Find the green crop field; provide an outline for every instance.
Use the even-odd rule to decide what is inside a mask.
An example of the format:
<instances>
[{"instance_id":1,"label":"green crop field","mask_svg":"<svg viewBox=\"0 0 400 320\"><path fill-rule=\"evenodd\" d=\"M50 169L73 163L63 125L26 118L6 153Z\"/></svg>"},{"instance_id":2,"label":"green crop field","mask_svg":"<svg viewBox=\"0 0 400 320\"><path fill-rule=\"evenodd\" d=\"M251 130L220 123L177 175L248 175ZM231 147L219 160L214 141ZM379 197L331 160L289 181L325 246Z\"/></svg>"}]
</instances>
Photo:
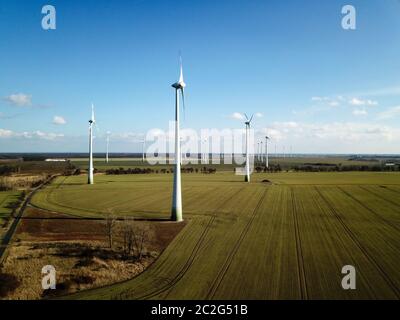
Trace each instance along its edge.
<instances>
[{"instance_id":1,"label":"green crop field","mask_svg":"<svg viewBox=\"0 0 400 320\"><path fill-rule=\"evenodd\" d=\"M20 192L12 191L1 191L0 194L0 239L1 241L3 235L2 235L5 230L6 229L2 229L2 228L10 217L12 210L11 205L17 201L20 195Z\"/></svg>"},{"instance_id":2,"label":"green crop field","mask_svg":"<svg viewBox=\"0 0 400 320\"><path fill-rule=\"evenodd\" d=\"M82 292L69 297L77 299L334 299L400 299L400 173L295 173L253 174L251 184L242 183L243 178L227 171L210 175L200 174L182 174L184 218L189 222L150 268L134 279L107 287ZM85 176L59 177L52 184L36 194L32 200L33 205L50 210L83 217L93 217L104 216L108 213L141 218L169 218L172 187L172 174L151 174L114 176L95 175L95 185L87 185ZM344 265L353 265L357 272L357 290L343 290L341 286L342 277L341 270Z\"/></svg>"},{"instance_id":3,"label":"green crop field","mask_svg":"<svg viewBox=\"0 0 400 320\"><path fill-rule=\"evenodd\" d=\"M14 191L1 191L0 194L0 226L4 220L4 219L8 219L13 209L9 207L11 204L17 201L20 194L20 192Z\"/></svg>"}]
</instances>

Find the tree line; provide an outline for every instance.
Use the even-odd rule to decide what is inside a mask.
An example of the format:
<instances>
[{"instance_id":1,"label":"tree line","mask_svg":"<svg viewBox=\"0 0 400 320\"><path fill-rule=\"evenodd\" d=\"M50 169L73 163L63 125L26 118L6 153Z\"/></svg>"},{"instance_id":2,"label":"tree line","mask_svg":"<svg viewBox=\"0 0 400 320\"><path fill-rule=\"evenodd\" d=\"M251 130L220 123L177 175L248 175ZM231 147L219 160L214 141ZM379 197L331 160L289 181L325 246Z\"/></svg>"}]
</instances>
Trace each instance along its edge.
<instances>
[{"instance_id":1,"label":"tree line","mask_svg":"<svg viewBox=\"0 0 400 320\"><path fill-rule=\"evenodd\" d=\"M160 169L144 168L126 168L128 169L120 168L112 168L106 170L106 174L108 175L112 175L135 174L148 174L157 173L155 174L161 173L163 174L174 173L174 169L172 168L168 169L164 168ZM199 169L200 168L186 167L182 167L181 170L182 173L199 173L209 174L216 173L216 168L203 167Z\"/></svg>"},{"instance_id":2,"label":"tree line","mask_svg":"<svg viewBox=\"0 0 400 320\"><path fill-rule=\"evenodd\" d=\"M321 166L306 165L302 166L293 166L293 170L297 172L346 172L350 171L373 172L387 172L400 171L400 165L388 166L375 165L371 166L365 165L337 165Z\"/></svg>"}]
</instances>

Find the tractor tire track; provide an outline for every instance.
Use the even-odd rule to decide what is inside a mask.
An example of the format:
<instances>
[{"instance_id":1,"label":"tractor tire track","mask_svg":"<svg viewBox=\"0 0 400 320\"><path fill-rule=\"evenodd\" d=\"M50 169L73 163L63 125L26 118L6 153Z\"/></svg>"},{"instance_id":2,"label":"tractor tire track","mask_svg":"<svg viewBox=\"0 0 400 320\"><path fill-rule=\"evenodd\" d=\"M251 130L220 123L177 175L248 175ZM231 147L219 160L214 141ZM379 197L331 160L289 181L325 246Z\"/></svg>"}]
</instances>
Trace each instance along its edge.
<instances>
[{"instance_id":1,"label":"tractor tire track","mask_svg":"<svg viewBox=\"0 0 400 320\"><path fill-rule=\"evenodd\" d=\"M386 185L387 186L380 186L381 188L385 188L387 190L391 191L395 193L400 194L400 190L392 188L391 187Z\"/></svg>"},{"instance_id":2,"label":"tractor tire track","mask_svg":"<svg viewBox=\"0 0 400 320\"><path fill-rule=\"evenodd\" d=\"M400 299L400 290L392 280L385 270L380 266L376 260L360 242L357 237L354 233L347 225L343 220L340 213L338 212L332 204L322 193L316 186L315 189L323 201L328 207L333 216L338 220L347 234L353 242L360 250L369 262L378 270L382 277L388 285L393 291L397 298Z\"/></svg>"},{"instance_id":3,"label":"tractor tire track","mask_svg":"<svg viewBox=\"0 0 400 320\"><path fill-rule=\"evenodd\" d=\"M296 207L296 202L294 194L293 188L290 188L291 192L292 211L293 215L294 224L295 232L296 252L298 268L298 278L300 291L302 300L308 299L308 292L306 278L304 258L301 242L300 231L297 212Z\"/></svg>"},{"instance_id":4,"label":"tractor tire track","mask_svg":"<svg viewBox=\"0 0 400 320\"><path fill-rule=\"evenodd\" d=\"M368 211L374 214L378 219L383 221L384 222L388 225L395 229L395 230L400 231L400 228L391 221L386 219L374 210L372 209L356 198L348 192L343 189L343 188L338 186L337 188L354 201L360 205Z\"/></svg>"},{"instance_id":5,"label":"tractor tire track","mask_svg":"<svg viewBox=\"0 0 400 320\"><path fill-rule=\"evenodd\" d=\"M386 198L381 195L378 194L368 189L363 186L357 186L361 189L368 192L369 193L380 199L392 204L393 205L399 208L400 208L400 204L397 203L392 200Z\"/></svg>"},{"instance_id":6,"label":"tractor tire track","mask_svg":"<svg viewBox=\"0 0 400 320\"><path fill-rule=\"evenodd\" d=\"M81 208L70 206L60 203L53 199L53 192L61 187L64 183L68 177L66 177L60 182L45 195L46 202L55 206L61 208L78 212L82 209ZM77 213L65 212L61 212L62 214L69 215L75 217L90 218L95 214L102 213L106 214L106 212L99 212L99 210L85 208L85 213L81 214ZM146 211L142 210L144 211L132 212L126 213L127 215L138 214L148 214L159 213L159 211ZM38 205L31 204L30 202L30 206L34 207L41 210L53 212L57 212L59 211L46 209ZM119 205L131 202L134 200L132 199L125 200L127 201L118 202ZM163 197L160 201L168 200L170 197L169 193Z\"/></svg>"},{"instance_id":7,"label":"tractor tire track","mask_svg":"<svg viewBox=\"0 0 400 320\"><path fill-rule=\"evenodd\" d=\"M264 201L266 195L270 188L264 189L264 191L262 196L258 202L251 215L247 223L243 229L239 237L224 263L210 287L205 299L209 300L213 299L233 261L235 256L239 249L251 226L263 201Z\"/></svg>"},{"instance_id":8,"label":"tractor tire track","mask_svg":"<svg viewBox=\"0 0 400 320\"><path fill-rule=\"evenodd\" d=\"M243 186L231 196L229 197L219 205L217 209L214 210L214 214L212 215L193 249L189 257L184 265L175 276L172 280L168 281L165 285L148 293L134 298L140 300L141 299L143 300L152 298L165 292L169 292L183 277L193 264L198 253L202 247L207 235L213 224L216 218L216 215L220 209L226 205L233 198L237 196L244 188ZM128 291L119 295L120 298L129 298L133 291Z\"/></svg>"}]
</instances>

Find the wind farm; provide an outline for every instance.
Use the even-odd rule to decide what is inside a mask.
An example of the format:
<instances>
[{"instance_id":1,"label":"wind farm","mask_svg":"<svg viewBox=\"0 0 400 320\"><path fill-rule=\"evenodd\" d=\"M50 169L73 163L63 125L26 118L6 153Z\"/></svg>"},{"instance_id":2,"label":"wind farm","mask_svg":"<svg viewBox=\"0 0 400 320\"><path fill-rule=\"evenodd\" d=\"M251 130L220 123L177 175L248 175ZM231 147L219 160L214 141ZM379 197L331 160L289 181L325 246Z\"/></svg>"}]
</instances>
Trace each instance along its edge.
<instances>
[{"instance_id":1,"label":"wind farm","mask_svg":"<svg viewBox=\"0 0 400 320\"><path fill-rule=\"evenodd\" d=\"M331 68L318 41L310 41L305 21L268 34L271 48L265 46L261 31L254 26L266 26L258 9L267 5L257 2L244 5L247 11L224 12L231 30L222 32L220 19L214 20L211 7L221 14L219 5L199 4L210 24L206 24L185 5L174 12L160 4L155 19L162 38L149 26L148 3L135 3L135 10L120 13L126 18L119 27L110 12L110 30L59 31L70 45L77 40L80 56L64 56L65 44L58 42L56 56L66 61L65 79L53 77L52 92L40 90L40 84L50 73L30 75L36 85L19 80L13 84L36 90L37 94L14 93L4 97L0 122L9 121L10 129L0 127L0 214L0 299L15 300L210 300L400 300L400 164L398 114L398 90L381 79L370 80L369 73L354 79L350 66ZM288 45L298 39L305 41L307 49L299 53L300 63L287 53L300 49ZM186 23L172 26L165 20L166 11L174 19L179 12ZM381 68L391 75L394 66L383 58ZM246 50L238 46L234 36L238 35L247 43ZM341 34L329 27L322 31L336 35L332 39L339 41ZM322 77L320 70L337 76L328 81ZM357 71L372 65L359 59ZM129 32L135 33L137 47L125 40L132 38ZM380 81L385 89L368 89ZM110 8L101 3L98 15ZM341 55L336 65L349 61ZM355 39L365 46L365 36ZM30 79L20 69L20 79ZM48 105L36 101L48 98ZM37 115L53 115L43 120ZM245 12L252 18L240 19ZM130 23L138 24L134 32ZM171 37L170 30L180 37Z\"/></svg>"},{"instance_id":2,"label":"wind farm","mask_svg":"<svg viewBox=\"0 0 400 320\"><path fill-rule=\"evenodd\" d=\"M170 164L151 166L144 151L145 138L141 139L142 152L131 158L115 157L109 162L109 133L106 134L106 160L94 157L96 150L93 144L93 129L96 122L93 104L89 124L89 144L87 162L81 158L70 158L67 162L76 173L56 174L30 197L15 235L14 240L30 242L57 239L97 241L92 253L94 260L103 241L114 241L101 261L114 261L118 243L124 247L126 243L126 226L133 222L138 229L133 234L135 241L141 240L140 259L136 254L132 264L139 263L147 267L124 275L123 282L113 284L111 279L96 282L97 273L89 268L82 279L92 279L84 286L78 282L59 292L62 299L384 299L398 299L400 275L397 268L397 253L400 234L398 217L400 184L400 172L393 171L373 172L379 163L362 158L357 161L343 157L320 158L275 156L269 161L268 136L261 137L253 153L251 149L252 141L250 132L254 115L243 114L244 124L244 182L241 175L235 175L232 165L218 164L211 175L204 165L210 165L208 145L192 158L198 163L182 165L180 125L180 102L185 103L182 62L179 69L179 80L171 86L175 89L173 151ZM346 291L341 286L341 268L350 263L356 265L363 277L357 281L358 291ZM15 255L19 245L8 248L9 256L3 262L3 271L20 270ZM108 234L101 233L102 224L109 225L111 220L122 226ZM312 173L300 168L299 164L315 166ZM129 264L123 263L115 272L133 267ZM369 166L369 172L357 171L357 166ZM27 298L38 298L33 292L41 292L38 286ZM40 257L50 254L41 248ZM382 252L386 252L378 262L376 257ZM206 139L199 139L199 144L202 148ZM63 276L62 283L70 283L67 277ZM135 170L121 168L125 166L135 166ZM83 263L63 253L78 264ZM126 260L131 253L120 255ZM37 221L47 223L39 228ZM62 227L51 221L62 221ZM168 241L159 244L161 236ZM77 223L81 230L76 234ZM145 230L152 230L145 237Z\"/></svg>"}]
</instances>

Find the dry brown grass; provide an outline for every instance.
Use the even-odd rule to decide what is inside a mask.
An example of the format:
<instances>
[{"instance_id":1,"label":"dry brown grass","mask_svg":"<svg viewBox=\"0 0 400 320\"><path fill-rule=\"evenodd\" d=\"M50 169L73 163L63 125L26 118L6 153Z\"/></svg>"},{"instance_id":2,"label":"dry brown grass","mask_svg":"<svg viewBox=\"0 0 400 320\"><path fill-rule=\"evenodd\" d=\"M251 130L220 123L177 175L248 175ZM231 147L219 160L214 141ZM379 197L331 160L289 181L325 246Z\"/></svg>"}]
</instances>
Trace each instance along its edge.
<instances>
[{"instance_id":1,"label":"dry brown grass","mask_svg":"<svg viewBox=\"0 0 400 320\"><path fill-rule=\"evenodd\" d=\"M31 175L27 174L19 174L17 175L0 177L0 185L3 189L8 190L13 190L28 189L35 185L36 185L43 181L47 178L46 174Z\"/></svg>"},{"instance_id":2,"label":"dry brown grass","mask_svg":"<svg viewBox=\"0 0 400 320\"><path fill-rule=\"evenodd\" d=\"M107 234L106 221L99 221L83 219L71 219L66 215L50 212L28 207L18 227L14 238L14 242L9 249L8 256L0 273L1 286L0 299L37 299L57 296L123 281L132 278L143 271L154 261L180 230L183 226L160 222L139 221L133 222L139 230L146 230L146 238L142 257L139 262L137 255L133 254L126 256L123 251L123 238L119 231L126 221L116 221L113 249L110 249ZM57 289L44 292L41 286L42 275L41 271L44 265L53 265L57 273Z\"/></svg>"},{"instance_id":3,"label":"dry brown grass","mask_svg":"<svg viewBox=\"0 0 400 320\"><path fill-rule=\"evenodd\" d=\"M65 294L95 287L102 286L129 279L142 272L158 256L157 252L148 253L139 262L132 259L126 259L117 252L104 249L104 242L93 242L71 241L55 242L20 242L11 247L8 257L1 272L5 279L9 279L14 283L2 283L3 288L10 286L15 287L4 291L6 296L0 297L2 299L37 299ZM57 290L45 292L41 286L42 275L41 270L44 265L52 265L56 268Z\"/></svg>"}]
</instances>

